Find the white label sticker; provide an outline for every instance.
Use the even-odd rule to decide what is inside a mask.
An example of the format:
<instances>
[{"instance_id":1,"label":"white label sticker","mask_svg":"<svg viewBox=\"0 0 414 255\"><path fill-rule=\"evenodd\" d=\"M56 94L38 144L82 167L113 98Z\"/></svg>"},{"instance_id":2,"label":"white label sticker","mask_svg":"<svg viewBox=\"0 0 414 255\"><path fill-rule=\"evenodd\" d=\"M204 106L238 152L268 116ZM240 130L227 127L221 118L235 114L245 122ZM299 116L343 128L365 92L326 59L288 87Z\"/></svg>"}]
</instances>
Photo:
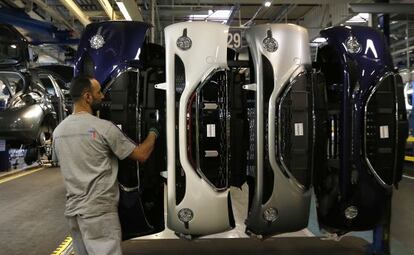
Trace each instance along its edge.
<instances>
[{"instance_id":1,"label":"white label sticker","mask_svg":"<svg viewBox=\"0 0 414 255\"><path fill-rule=\"evenodd\" d=\"M122 126L123 125L119 124L116 126L121 130L122 130Z\"/></svg>"},{"instance_id":2,"label":"white label sticker","mask_svg":"<svg viewBox=\"0 0 414 255\"><path fill-rule=\"evenodd\" d=\"M204 103L204 109L207 110L216 110L218 108L218 104L214 103Z\"/></svg>"},{"instance_id":3,"label":"white label sticker","mask_svg":"<svg viewBox=\"0 0 414 255\"><path fill-rule=\"evenodd\" d=\"M303 136L304 134L303 127L303 123L294 123L295 132L295 136Z\"/></svg>"},{"instance_id":4,"label":"white label sticker","mask_svg":"<svg viewBox=\"0 0 414 255\"><path fill-rule=\"evenodd\" d=\"M4 140L0 140L0 151L5 151L6 149L6 141Z\"/></svg>"},{"instance_id":5,"label":"white label sticker","mask_svg":"<svg viewBox=\"0 0 414 255\"><path fill-rule=\"evenodd\" d=\"M215 124L207 124L207 137L216 137Z\"/></svg>"},{"instance_id":6,"label":"white label sticker","mask_svg":"<svg viewBox=\"0 0 414 255\"><path fill-rule=\"evenodd\" d=\"M205 157L217 157L218 155L218 151L212 150L206 150L205 153Z\"/></svg>"},{"instance_id":7,"label":"white label sticker","mask_svg":"<svg viewBox=\"0 0 414 255\"><path fill-rule=\"evenodd\" d=\"M384 126L380 126L380 138L383 139L389 138L389 129L388 125Z\"/></svg>"}]
</instances>

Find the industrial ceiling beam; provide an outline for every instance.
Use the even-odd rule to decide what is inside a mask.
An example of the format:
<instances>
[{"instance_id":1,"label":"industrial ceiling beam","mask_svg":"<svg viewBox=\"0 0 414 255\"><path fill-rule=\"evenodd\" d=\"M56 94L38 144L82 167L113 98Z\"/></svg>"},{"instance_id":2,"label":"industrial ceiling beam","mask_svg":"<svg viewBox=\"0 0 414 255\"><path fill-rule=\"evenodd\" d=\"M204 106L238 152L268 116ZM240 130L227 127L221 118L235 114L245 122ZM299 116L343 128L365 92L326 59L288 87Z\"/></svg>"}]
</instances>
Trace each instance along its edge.
<instances>
[{"instance_id":1,"label":"industrial ceiling beam","mask_svg":"<svg viewBox=\"0 0 414 255\"><path fill-rule=\"evenodd\" d=\"M116 20L119 18L116 15L112 6L108 0L98 0L98 1L106 13L108 17L112 20Z\"/></svg>"},{"instance_id":2,"label":"industrial ceiling beam","mask_svg":"<svg viewBox=\"0 0 414 255\"><path fill-rule=\"evenodd\" d=\"M283 20L284 16L287 19L286 17L295 9L297 5L295 4L291 4L287 5L284 5L281 9L275 16L275 17L272 21L272 23L275 23L280 21Z\"/></svg>"},{"instance_id":3,"label":"industrial ceiling beam","mask_svg":"<svg viewBox=\"0 0 414 255\"><path fill-rule=\"evenodd\" d=\"M83 26L87 26L90 22L91 23L89 19L83 12L76 3L72 0L60 0L60 1L79 21Z\"/></svg>"},{"instance_id":4,"label":"industrial ceiling beam","mask_svg":"<svg viewBox=\"0 0 414 255\"><path fill-rule=\"evenodd\" d=\"M391 55L394 56L401 54L404 54L412 50L414 50L414 46L411 46L406 48L392 52Z\"/></svg>"},{"instance_id":5,"label":"industrial ceiling beam","mask_svg":"<svg viewBox=\"0 0 414 255\"><path fill-rule=\"evenodd\" d=\"M262 5L264 1L256 0L242 0L234 1L212 0L204 0L202 1L198 1L198 2L203 4L204 5L221 5L225 4L232 5L234 4L229 4L227 3L235 2L239 3L241 6L246 5ZM274 1L278 4L308 4L315 5L324 4L328 4L334 1L330 0L276 0L278 1ZM180 2L175 5L191 5L196 6L195 1L178 1ZM349 0L346 2L360 2L360 0ZM160 6L162 6L161 3Z\"/></svg>"},{"instance_id":6,"label":"industrial ceiling beam","mask_svg":"<svg viewBox=\"0 0 414 255\"><path fill-rule=\"evenodd\" d=\"M164 9L165 10L158 10L160 16L164 16L171 17L172 15L179 16L185 16L198 14L201 15L206 15L208 12L208 10L199 10L195 11L180 9L174 9L168 10L168 11ZM147 13L143 16L148 15L148 13Z\"/></svg>"},{"instance_id":7,"label":"industrial ceiling beam","mask_svg":"<svg viewBox=\"0 0 414 255\"><path fill-rule=\"evenodd\" d=\"M390 13L409 14L413 14L414 12L414 4L394 4L380 3L366 4L354 3L350 3L349 6L352 11L356 13Z\"/></svg>"},{"instance_id":8,"label":"industrial ceiling beam","mask_svg":"<svg viewBox=\"0 0 414 255\"><path fill-rule=\"evenodd\" d=\"M78 36L80 35L79 31L59 13L51 7L41 0L33 0L34 4L35 2L37 6L42 9L47 13L55 20L61 23L71 30L75 32L77 37Z\"/></svg>"},{"instance_id":9,"label":"industrial ceiling beam","mask_svg":"<svg viewBox=\"0 0 414 255\"><path fill-rule=\"evenodd\" d=\"M232 22L237 12L238 13L240 10L240 6L237 2L231 9L231 12L229 17L226 23L227 25L231 25Z\"/></svg>"},{"instance_id":10,"label":"industrial ceiling beam","mask_svg":"<svg viewBox=\"0 0 414 255\"><path fill-rule=\"evenodd\" d=\"M10 5L14 8L26 9L26 3L20 0L16 0L14 1L7 1L8 3L10 2ZM43 22L44 18L39 15L32 10L26 11L26 13L32 18L38 20L42 20Z\"/></svg>"},{"instance_id":11,"label":"industrial ceiling beam","mask_svg":"<svg viewBox=\"0 0 414 255\"><path fill-rule=\"evenodd\" d=\"M107 16L106 12L105 12L101 10L97 10L95 11L83 11L84 14L88 17L107 17Z\"/></svg>"}]
</instances>

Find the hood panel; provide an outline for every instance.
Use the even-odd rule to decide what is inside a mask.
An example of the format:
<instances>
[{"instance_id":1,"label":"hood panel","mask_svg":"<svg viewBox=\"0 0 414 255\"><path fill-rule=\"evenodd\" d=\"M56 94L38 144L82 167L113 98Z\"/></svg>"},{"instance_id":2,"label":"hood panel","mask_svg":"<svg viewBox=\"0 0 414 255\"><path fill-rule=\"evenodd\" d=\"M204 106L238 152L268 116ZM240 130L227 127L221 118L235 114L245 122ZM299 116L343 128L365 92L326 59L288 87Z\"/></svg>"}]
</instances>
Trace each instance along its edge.
<instances>
[{"instance_id":1,"label":"hood panel","mask_svg":"<svg viewBox=\"0 0 414 255\"><path fill-rule=\"evenodd\" d=\"M150 25L142 22L122 21L116 22L109 22L93 23L87 26L81 38L75 63L75 76L81 73L86 73L96 78L101 84L105 84L110 78L114 71L121 65L127 62L140 60L140 54L144 43L145 37Z\"/></svg>"}]
</instances>

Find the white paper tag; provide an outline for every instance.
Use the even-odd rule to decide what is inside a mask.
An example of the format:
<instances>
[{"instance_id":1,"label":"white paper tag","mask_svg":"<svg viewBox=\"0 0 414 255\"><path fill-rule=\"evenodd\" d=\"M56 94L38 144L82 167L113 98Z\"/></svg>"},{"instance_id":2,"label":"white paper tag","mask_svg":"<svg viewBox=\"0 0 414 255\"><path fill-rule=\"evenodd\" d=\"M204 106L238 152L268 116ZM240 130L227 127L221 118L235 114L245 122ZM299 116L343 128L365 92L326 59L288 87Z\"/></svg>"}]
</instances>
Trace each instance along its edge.
<instances>
[{"instance_id":1,"label":"white paper tag","mask_svg":"<svg viewBox=\"0 0 414 255\"><path fill-rule=\"evenodd\" d=\"M215 124L207 124L207 137L216 137Z\"/></svg>"},{"instance_id":2,"label":"white paper tag","mask_svg":"<svg viewBox=\"0 0 414 255\"><path fill-rule=\"evenodd\" d=\"M212 150L206 150L205 153L205 157L217 157L218 155L218 151Z\"/></svg>"},{"instance_id":3,"label":"white paper tag","mask_svg":"<svg viewBox=\"0 0 414 255\"><path fill-rule=\"evenodd\" d=\"M216 110L218 107L219 106L215 103L204 103L204 109L207 110Z\"/></svg>"},{"instance_id":4,"label":"white paper tag","mask_svg":"<svg viewBox=\"0 0 414 255\"><path fill-rule=\"evenodd\" d=\"M384 126L380 126L380 137L381 139L385 139L389 138L389 129L388 125Z\"/></svg>"},{"instance_id":5,"label":"white paper tag","mask_svg":"<svg viewBox=\"0 0 414 255\"><path fill-rule=\"evenodd\" d=\"M295 135L296 136L302 136L304 135L303 124L304 123L294 123Z\"/></svg>"},{"instance_id":6,"label":"white paper tag","mask_svg":"<svg viewBox=\"0 0 414 255\"><path fill-rule=\"evenodd\" d=\"M0 140L0 151L5 151L6 149L6 141L4 140Z\"/></svg>"}]
</instances>

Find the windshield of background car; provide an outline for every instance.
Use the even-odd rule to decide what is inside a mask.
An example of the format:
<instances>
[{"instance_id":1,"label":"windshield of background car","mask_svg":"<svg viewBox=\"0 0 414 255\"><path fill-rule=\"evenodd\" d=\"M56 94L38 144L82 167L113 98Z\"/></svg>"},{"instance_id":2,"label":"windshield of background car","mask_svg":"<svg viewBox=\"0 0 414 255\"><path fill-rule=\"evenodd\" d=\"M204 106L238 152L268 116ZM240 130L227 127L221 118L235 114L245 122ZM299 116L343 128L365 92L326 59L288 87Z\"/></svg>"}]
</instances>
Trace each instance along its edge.
<instances>
[{"instance_id":1,"label":"windshield of background car","mask_svg":"<svg viewBox=\"0 0 414 255\"><path fill-rule=\"evenodd\" d=\"M14 72L0 72L0 91L1 89L0 95L2 95L8 92L8 96L12 96L23 89L25 85L24 81L23 76L18 73Z\"/></svg>"},{"instance_id":2,"label":"windshield of background car","mask_svg":"<svg viewBox=\"0 0 414 255\"><path fill-rule=\"evenodd\" d=\"M40 81L41 80L43 86L49 95L56 96L56 92L52 82L49 77L40 77Z\"/></svg>"},{"instance_id":3,"label":"windshield of background car","mask_svg":"<svg viewBox=\"0 0 414 255\"><path fill-rule=\"evenodd\" d=\"M70 83L67 83L63 80L59 78L55 77L54 78L60 89L65 90L69 90L69 87Z\"/></svg>"},{"instance_id":4,"label":"windshield of background car","mask_svg":"<svg viewBox=\"0 0 414 255\"><path fill-rule=\"evenodd\" d=\"M9 87L1 80L0 81L0 99L4 98L8 98L12 95L11 94Z\"/></svg>"},{"instance_id":5,"label":"windshield of background car","mask_svg":"<svg viewBox=\"0 0 414 255\"><path fill-rule=\"evenodd\" d=\"M21 49L20 45L16 42L10 41L12 42L3 41L2 39L4 38L0 38L0 64L12 64L17 63L19 59L20 61L21 55Z\"/></svg>"}]
</instances>

